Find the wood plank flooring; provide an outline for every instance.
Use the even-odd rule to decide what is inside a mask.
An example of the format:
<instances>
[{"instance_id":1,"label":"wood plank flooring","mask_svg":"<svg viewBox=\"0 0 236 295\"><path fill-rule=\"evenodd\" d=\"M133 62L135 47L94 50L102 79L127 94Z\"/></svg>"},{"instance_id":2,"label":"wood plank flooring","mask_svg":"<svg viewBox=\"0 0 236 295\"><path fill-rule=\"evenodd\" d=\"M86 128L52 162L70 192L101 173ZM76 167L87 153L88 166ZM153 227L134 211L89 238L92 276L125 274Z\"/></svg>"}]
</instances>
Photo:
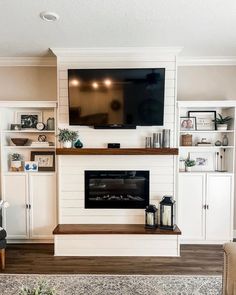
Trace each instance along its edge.
<instances>
[{"instance_id":1,"label":"wood plank flooring","mask_svg":"<svg viewBox=\"0 0 236 295\"><path fill-rule=\"evenodd\" d=\"M87 274L146 274L182 274L221 275L223 268L223 250L222 246L216 245L181 245L181 258L150 257L65 257L53 257L53 244L11 244L7 246L6 255L6 268L4 273L16 273L27 274L31 273L52 274Z\"/></svg>"}]
</instances>

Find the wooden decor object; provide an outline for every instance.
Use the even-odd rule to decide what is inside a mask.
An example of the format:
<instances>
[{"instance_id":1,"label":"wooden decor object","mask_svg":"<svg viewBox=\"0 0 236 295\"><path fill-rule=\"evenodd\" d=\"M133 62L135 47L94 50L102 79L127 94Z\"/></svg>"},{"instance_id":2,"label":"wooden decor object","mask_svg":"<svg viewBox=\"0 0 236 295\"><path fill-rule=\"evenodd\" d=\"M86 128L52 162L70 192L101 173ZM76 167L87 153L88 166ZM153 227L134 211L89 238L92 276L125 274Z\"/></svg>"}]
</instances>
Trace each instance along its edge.
<instances>
[{"instance_id":1,"label":"wooden decor object","mask_svg":"<svg viewBox=\"0 0 236 295\"><path fill-rule=\"evenodd\" d=\"M192 146L192 135L188 134L184 134L186 135L182 135L182 146Z\"/></svg>"}]
</instances>

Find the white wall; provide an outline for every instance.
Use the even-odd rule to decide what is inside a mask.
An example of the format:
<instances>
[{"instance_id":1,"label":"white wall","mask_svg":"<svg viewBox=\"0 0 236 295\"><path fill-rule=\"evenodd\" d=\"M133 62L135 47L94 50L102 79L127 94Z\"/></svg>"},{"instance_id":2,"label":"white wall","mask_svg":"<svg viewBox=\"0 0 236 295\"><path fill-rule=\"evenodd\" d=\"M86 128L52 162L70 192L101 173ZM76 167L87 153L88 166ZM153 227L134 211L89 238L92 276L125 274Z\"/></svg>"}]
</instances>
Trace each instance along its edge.
<instances>
[{"instance_id":1,"label":"white wall","mask_svg":"<svg viewBox=\"0 0 236 295\"><path fill-rule=\"evenodd\" d=\"M57 76L56 67L52 67L20 66L14 67L0 67L0 100L57 100Z\"/></svg>"},{"instance_id":2,"label":"white wall","mask_svg":"<svg viewBox=\"0 0 236 295\"><path fill-rule=\"evenodd\" d=\"M178 69L178 76L177 99L180 100L236 100L236 66L179 66Z\"/></svg>"}]
</instances>

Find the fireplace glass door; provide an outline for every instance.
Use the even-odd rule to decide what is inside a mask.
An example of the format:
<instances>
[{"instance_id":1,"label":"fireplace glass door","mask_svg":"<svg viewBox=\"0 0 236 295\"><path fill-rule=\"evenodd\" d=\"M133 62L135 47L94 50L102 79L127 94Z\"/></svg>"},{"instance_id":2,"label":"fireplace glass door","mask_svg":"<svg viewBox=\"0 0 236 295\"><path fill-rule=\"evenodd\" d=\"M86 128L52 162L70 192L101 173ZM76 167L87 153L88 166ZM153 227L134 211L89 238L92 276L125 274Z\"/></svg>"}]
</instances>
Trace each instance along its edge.
<instances>
[{"instance_id":1,"label":"fireplace glass door","mask_svg":"<svg viewBox=\"0 0 236 295\"><path fill-rule=\"evenodd\" d=\"M85 171L85 208L118 208L122 209L135 208L145 208L149 203L149 171Z\"/></svg>"}]
</instances>

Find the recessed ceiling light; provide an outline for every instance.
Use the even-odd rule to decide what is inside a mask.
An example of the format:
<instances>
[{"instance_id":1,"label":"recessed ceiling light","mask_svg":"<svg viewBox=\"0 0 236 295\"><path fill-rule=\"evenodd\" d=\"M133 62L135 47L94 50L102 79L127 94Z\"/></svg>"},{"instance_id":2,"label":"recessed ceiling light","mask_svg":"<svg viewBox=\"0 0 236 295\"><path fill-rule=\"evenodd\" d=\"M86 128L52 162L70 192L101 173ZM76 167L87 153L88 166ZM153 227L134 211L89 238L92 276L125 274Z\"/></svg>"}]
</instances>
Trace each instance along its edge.
<instances>
[{"instance_id":1,"label":"recessed ceiling light","mask_svg":"<svg viewBox=\"0 0 236 295\"><path fill-rule=\"evenodd\" d=\"M43 12L41 12L40 15L41 19L45 21L51 22L56 21L59 19L59 15L53 12L49 12L45 11Z\"/></svg>"}]
</instances>

